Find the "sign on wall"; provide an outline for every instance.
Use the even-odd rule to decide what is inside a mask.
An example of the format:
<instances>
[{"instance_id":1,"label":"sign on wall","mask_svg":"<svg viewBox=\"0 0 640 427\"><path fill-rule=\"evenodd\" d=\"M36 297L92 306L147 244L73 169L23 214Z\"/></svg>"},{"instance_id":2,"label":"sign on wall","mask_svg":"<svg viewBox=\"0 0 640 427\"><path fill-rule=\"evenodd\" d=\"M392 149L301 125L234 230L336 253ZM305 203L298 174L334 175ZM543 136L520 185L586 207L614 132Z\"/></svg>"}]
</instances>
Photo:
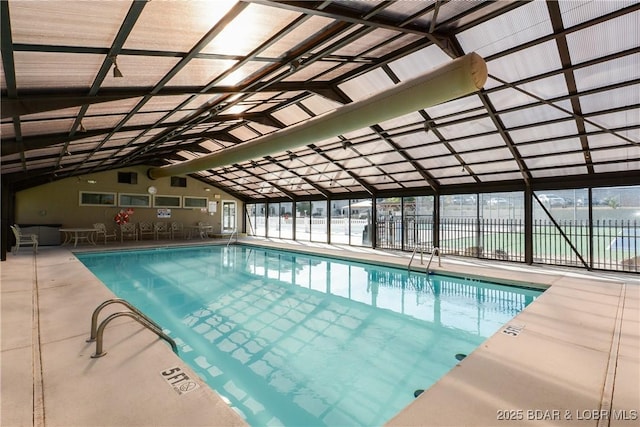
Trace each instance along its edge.
<instances>
[{"instance_id":1,"label":"sign on wall","mask_svg":"<svg viewBox=\"0 0 640 427\"><path fill-rule=\"evenodd\" d=\"M171 209L163 208L161 209L157 209L157 218L171 218Z\"/></svg>"}]
</instances>

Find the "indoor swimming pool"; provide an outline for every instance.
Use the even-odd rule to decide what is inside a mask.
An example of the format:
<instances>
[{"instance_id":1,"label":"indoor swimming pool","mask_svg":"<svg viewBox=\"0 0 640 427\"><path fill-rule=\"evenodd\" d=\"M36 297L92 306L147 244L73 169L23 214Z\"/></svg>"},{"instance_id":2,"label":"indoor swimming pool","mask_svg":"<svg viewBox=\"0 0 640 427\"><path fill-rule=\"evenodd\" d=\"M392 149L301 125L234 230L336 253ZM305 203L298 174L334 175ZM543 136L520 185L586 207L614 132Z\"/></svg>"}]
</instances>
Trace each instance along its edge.
<instances>
[{"instance_id":1,"label":"indoor swimming pool","mask_svg":"<svg viewBox=\"0 0 640 427\"><path fill-rule=\"evenodd\" d=\"M460 357L470 353L540 295L541 291L442 275L428 275L395 268L264 248L230 245L75 254L118 297L126 299L159 324L178 344L180 356L252 426L381 426L413 400L415 390L428 388L457 364Z\"/></svg>"}]
</instances>

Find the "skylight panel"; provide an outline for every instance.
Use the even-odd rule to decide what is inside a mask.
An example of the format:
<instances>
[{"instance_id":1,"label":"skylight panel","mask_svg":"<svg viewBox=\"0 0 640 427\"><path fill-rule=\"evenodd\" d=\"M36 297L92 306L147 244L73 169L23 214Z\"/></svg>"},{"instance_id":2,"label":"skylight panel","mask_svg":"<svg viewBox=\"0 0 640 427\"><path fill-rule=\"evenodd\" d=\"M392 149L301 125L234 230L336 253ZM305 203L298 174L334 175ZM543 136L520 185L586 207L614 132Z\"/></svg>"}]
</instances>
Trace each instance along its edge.
<instances>
[{"instance_id":1,"label":"skylight panel","mask_svg":"<svg viewBox=\"0 0 640 427\"><path fill-rule=\"evenodd\" d=\"M172 110L178 107L182 103L189 99L191 95L185 94L186 95L166 96L154 96L150 99L140 108L139 112L145 112L160 111L167 112Z\"/></svg>"},{"instance_id":2,"label":"skylight panel","mask_svg":"<svg viewBox=\"0 0 640 427\"><path fill-rule=\"evenodd\" d=\"M259 61L248 61L237 68L217 83L218 85L223 86L234 86L238 85L246 79L252 75L259 72L263 68L268 65L263 62Z\"/></svg>"},{"instance_id":3,"label":"skylight panel","mask_svg":"<svg viewBox=\"0 0 640 427\"><path fill-rule=\"evenodd\" d=\"M624 130L617 130L615 129L631 126L636 126L640 125L640 109L637 108L628 110L620 111L613 113L596 116L590 116L587 120L599 125L605 129L615 131L616 134L630 139L637 142L640 142L640 128ZM599 132L603 130L587 122L586 127L589 132L594 131ZM620 143L624 143L623 142L620 138Z\"/></svg>"},{"instance_id":4,"label":"skylight panel","mask_svg":"<svg viewBox=\"0 0 640 427\"><path fill-rule=\"evenodd\" d=\"M494 147L502 147L506 145L502 137L497 132L492 134L484 135L477 137L466 138L461 140L449 141L449 143L457 152L461 153L467 151L486 149Z\"/></svg>"},{"instance_id":5,"label":"skylight panel","mask_svg":"<svg viewBox=\"0 0 640 427\"><path fill-rule=\"evenodd\" d=\"M418 41L422 37L417 34L404 34L400 37L398 37L390 41L386 41L385 43L374 49L366 52L366 56L371 57L380 57L395 52L399 49L401 49L413 43Z\"/></svg>"},{"instance_id":6,"label":"skylight panel","mask_svg":"<svg viewBox=\"0 0 640 427\"><path fill-rule=\"evenodd\" d=\"M517 92L525 91L524 95L528 97L529 101L528 103L539 102L535 97L546 99L551 99L567 95L568 91L565 78L563 74L558 74L542 79L536 80L518 85L518 88L522 90Z\"/></svg>"},{"instance_id":7,"label":"skylight panel","mask_svg":"<svg viewBox=\"0 0 640 427\"><path fill-rule=\"evenodd\" d=\"M640 53L636 53L602 63L600 63L587 67L576 69L574 73L577 87L579 91L585 91L623 82L634 80L640 78Z\"/></svg>"},{"instance_id":8,"label":"skylight panel","mask_svg":"<svg viewBox=\"0 0 640 427\"><path fill-rule=\"evenodd\" d=\"M25 122L21 123L21 132L23 136L28 136L52 133L60 133L69 132L74 122L74 119L64 119L62 120L53 120L41 121Z\"/></svg>"},{"instance_id":9,"label":"skylight panel","mask_svg":"<svg viewBox=\"0 0 640 427\"><path fill-rule=\"evenodd\" d=\"M163 112L158 113L140 113L136 114L130 118L127 122L127 126L140 125L151 125L156 123L160 121L167 114Z\"/></svg>"},{"instance_id":10,"label":"skylight panel","mask_svg":"<svg viewBox=\"0 0 640 427\"><path fill-rule=\"evenodd\" d=\"M580 97L580 102L583 114L615 108L640 104L640 84L635 84L635 85L619 88Z\"/></svg>"},{"instance_id":11,"label":"skylight panel","mask_svg":"<svg viewBox=\"0 0 640 427\"><path fill-rule=\"evenodd\" d=\"M634 48L640 45L640 34L637 30L640 19L640 11L636 11L583 29L578 31L567 34L566 38L572 63L578 64L610 54Z\"/></svg>"},{"instance_id":12,"label":"skylight panel","mask_svg":"<svg viewBox=\"0 0 640 427\"><path fill-rule=\"evenodd\" d=\"M3 123L0 127L0 134L5 138L15 138L15 129L13 123Z\"/></svg>"},{"instance_id":13,"label":"skylight panel","mask_svg":"<svg viewBox=\"0 0 640 427\"><path fill-rule=\"evenodd\" d=\"M562 1L558 2L561 12L562 19L565 28L569 28L592 19L597 18L631 5L635 4L636 0L617 0L613 1Z\"/></svg>"},{"instance_id":14,"label":"skylight panel","mask_svg":"<svg viewBox=\"0 0 640 427\"><path fill-rule=\"evenodd\" d=\"M239 139L243 141L247 141L255 138L259 136L259 134L254 131L246 126L240 126L229 131L230 134Z\"/></svg>"},{"instance_id":15,"label":"skylight panel","mask_svg":"<svg viewBox=\"0 0 640 427\"><path fill-rule=\"evenodd\" d=\"M85 116L82 120L83 125L86 130L89 131L97 129L102 129L113 128L127 116L124 114L119 115L97 116ZM71 126L67 129L70 130Z\"/></svg>"},{"instance_id":16,"label":"skylight panel","mask_svg":"<svg viewBox=\"0 0 640 427\"><path fill-rule=\"evenodd\" d=\"M468 153L461 153L460 155L465 163L474 163L478 162L491 161L503 159L509 159L513 157L510 150L506 147L498 149L488 149L480 151L476 151Z\"/></svg>"},{"instance_id":17,"label":"skylight panel","mask_svg":"<svg viewBox=\"0 0 640 427\"><path fill-rule=\"evenodd\" d=\"M376 94L387 90L393 87L394 83L389 77L381 68L379 68L339 85L339 88L349 96L354 101L358 101L369 98Z\"/></svg>"},{"instance_id":18,"label":"skylight panel","mask_svg":"<svg viewBox=\"0 0 640 427\"><path fill-rule=\"evenodd\" d=\"M534 123L539 123L568 117L568 114L556 108L544 104L538 106L525 109L522 109L500 114L500 118L507 129L527 125Z\"/></svg>"},{"instance_id":19,"label":"skylight panel","mask_svg":"<svg viewBox=\"0 0 640 427\"><path fill-rule=\"evenodd\" d=\"M355 149L361 154L365 155L369 155L386 151L390 151L392 148L387 143L382 140L378 140L368 143L362 143L355 145Z\"/></svg>"},{"instance_id":20,"label":"skylight panel","mask_svg":"<svg viewBox=\"0 0 640 427\"><path fill-rule=\"evenodd\" d=\"M347 159L341 163L346 169L352 169L367 166L371 165L370 164L367 160L359 157L353 157L355 158Z\"/></svg>"},{"instance_id":21,"label":"skylight panel","mask_svg":"<svg viewBox=\"0 0 640 427\"><path fill-rule=\"evenodd\" d=\"M432 118L436 119L440 117L451 115L458 115L463 111L475 109L483 107L483 104L477 95L474 94L450 101L426 108L425 110Z\"/></svg>"},{"instance_id":22,"label":"skylight panel","mask_svg":"<svg viewBox=\"0 0 640 427\"><path fill-rule=\"evenodd\" d=\"M592 148L613 147L630 144L628 142L621 139L609 133L602 133L604 134L592 135L588 136L589 147Z\"/></svg>"},{"instance_id":23,"label":"skylight panel","mask_svg":"<svg viewBox=\"0 0 640 427\"><path fill-rule=\"evenodd\" d=\"M568 153L570 154L552 155L545 155L540 157L530 158L525 158L524 161L530 169L542 168L554 166L563 166L581 164L585 162L584 155L581 153Z\"/></svg>"},{"instance_id":24,"label":"skylight panel","mask_svg":"<svg viewBox=\"0 0 640 427\"><path fill-rule=\"evenodd\" d=\"M15 65L16 83L18 90L32 88L42 88L57 89L73 87L89 89L104 59L104 55L71 53L27 52L17 51L13 53ZM69 64L73 64L72 70L69 69Z\"/></svg>"},{"instance_id":25,"label":"skylight panel","mask_svg":"<svg viewBox=\"0 0 640 427\"><path fill-rule=\"evenodd\" d=\"M549 18L545 2L530 2L462 32L457 37L464 52L476 52L484 57L488 56L542 37L553 32Z\"/></svg>"},{"instance_id":26,"label":"skylight panel","mask_svg":"<svg viewBox=\"0 0 640 427\"><path fill-rule=\"evenodd\" d=\"M223 29L201 52L235 56L248 54L257 48L269 38L274 35L298 16L297 12L289 11L283 8L278 8L257 4L249 4L242 12L229 23ZM217 8L217 2L211 3L211 8ZM209 25L214 25L214 21Z\"/></svg>"},{"instance_id":27,"label":"skylight panel","mask_svg":"<svg viewBox=\"0 0 640 427\"><path fill-rule=\"evenodd\" d=\"M514 142L518 143L536 141L543 139L566 136L572 135L577 133L575 121L573 119L555 123L550 123L539 126L523 128L525 129L509 130L508 132Z\"/></svg>"},{"instance_id":28,"label":"skylight panel","mask_svg":"<svg viewBox=\"0 0 640 427\"><path fill-rule=\"evenodd\" d=\"M422 159L417 161L421 168L425 170L430 172L435 169L445 167L452 166L456 166L460 169L461 163L453 156L441 156L435 157Z\"/></svg>"},{"instance_id":29,"label":"skylight panel","mask_svg":"<svg viewBox=\"0 0 640 427\"><path fill-rule=\"evenodd\" d=\"M309 119L311 117L302 109L296 105L291 105L284 108L274 112L271 114L278 120L287 125L292 125Z\"/></svg>"},{"instance_id":30,"label":"skylight panel","mask_svg":"<svg viewBox=\"0 0 640 427\"><path fill-rule=\"evenodd\" d=\"M363 36L345 45L333 52L334 55L354 56L358 56L386 41L387 41L400 34L400 32L392 30L380 28L377 28Z\"/></svg>"},{"instance_id":31,"label":"skylight panel","mask_svg":"<svg viewBox=\"0 0 640 427\"><path fill-rule=\"evenodd\" d=\"M9 8L13 43L68 46L87 46L109 48L113 42L113 38L127 14L130 6L127 2L97 2L89 7L84 7L78 1L67 1L61 2L53 1L37 2L25 1L12 2Z\"/></svg>"},{"instance_id":32,"label":"skylight panel","mask_svg":"<svg viewBox=\"0 0 640 427\"><path fill-rule=\"evenodd\" d=\"M524 178L520 172L500 172L502 173L483 174L478 176L482 182L502 181L509 180L516 180Z\"/></svg>"},{"instance_id":33,"label":"skylight panel","mask_svg":"<svg viewBox=\"0 0 640 427\"><path fill-rule=\"evenodd\" d=\"M386 164L390 163L403 162L405 161L404 157L395 151L390 151L385 153L375 154L368 155L368 159L375 164Z\"/></svg>"},{"instance_id":34,"label":"skylight panel","mask_svg":"<svg viewBox=\"0 0 640 427\"><path fill-rule=\"evenodd\" d=\"M22 122L33 120L52 119L70 117L76 117L81 107L73 107L64 109L48 111L31 114L23 115L21 117Z\"/></svg>"},{"instance_id":35,"label":"skylight panel","mask_svg":"<svg viewBox=\"0 0 640 427\"><path fill-rule=\"evenodd\" d=\"M635 171L640 170L640 161L628 161L624 162L619 162L599 164L594 164L594 171L597 173L616 172Z\"/></svg>"},{"instance_id":36,"label":"skylight panel","mask_svg":"<svg viewBox=\"0 0 640 427\"><path fill-rule=\"evenodd\" d=\"M313 95L301 101L301 105L302 104L316 115L319 115L327 112L332 111L341 106L341 104L325 97L317 95Z\"/></svg>"},{"instance_id":37,"label":"skylight panel","mask_svg":"<svg viewBox=\"0 0 640 427\"><path fill-rule=\"evenodd\" d=\"M434 68L447 63L452 59L447 55L438 46L432 45L403 57L389 64L391 69L401 81L407 81L425 74Z\"/></svg>"},{"instance_id":38,"label":"skylight panel","mask_svg":"<svg viewBox=\"0 0 640 427\"><path fill-rule=\"evenodd\" d=\"M231 60L193 58L165 85L169 87L174 86L205 86L235 65L237 61ZM120 69L124 68L118 62ZM165 73L170 71L166 69Z\"/></svg>"},{"instance_id":39,"label":"skylight panel","mask_svg":"<svg viewBox=\"0 0 640 427\"><path fill-rule=\"evenodd\" d=\"M572 151L581 151L582 147L579 138L571 138L573 139L560 140L530 144L520 144L516 146L521 156L525 157L549 154Z\"/></svg>"},{"instance_id":40,"label":"skylight panel","mask_svg":"<svg viewBox=\"0 0 640 427\"><path fill-rule=\"evenodd\" d=\"M439 156L444 155L450 155L451 153L449 149L443 144L431 144L424 147L419 147L410 149L406 151L408 155L415 159L419 159Z\"/></svg>"},{"instance_id":41,"label":"skylight panel","mask_svg":"<svg viewBox=\"0 0 640 427\"><path fill-rule=\"evenodd\" d=\"M530 171L533 178L555 177L556 178L562 176L578 175L582 175L587 173L587 168L584 166L575 166L571 167L559 167L546 169L532 170Z\"/></svg>"},{"instance_id":42,"label":"skylight panel","mask_svg":"<svg viewBox=\"0 0 640 427\"><path fill-rule=\"evenodd\" d=\"M621 161L636 160L640 160L640 145L629 145L625 147L616 148L608 150L593 150L591 153L592 159L594 163L599 163L613 161Z\"/></svg>"},{"instance_id":43,"label":"skylight panel","mask_svg":"<svg viewBox=\"0 0 640 427\"><path fill-rule=\"evenodd\" d=\"M29 159L38 157L45 156L59 155L63 147L62 145L55 145L57 146L42 148L43 149L30 150L25 152L25 158ZM3 155L3 160L5 160L4 157ZM3 166L4 168L4 163Z\"/></svg>"},{"instance_id":44,"label":"skylight panel","mask_svg":"<svg viewBox=\"0 0 640 427\"><path fill-rule=\"evenodd\" d=\"M415 168L411 164L407 162L389 164L381 165L380 167L383 171L389 174L407 173L407 174L415 172Z\"/></svg>"},{"instance_id":45,"label":"skylight panel","mask_svg":"<svg viewBox=\"0 0 640 427\"><path fill-rule=\"evenodd\" d=\"M496 173L508 171L518 171L519 169L517 163L513 160L506 160L504 161L498 161L486 163L472 164L470 166L472 170L476 173Z\"/></svg>"},{"instance_id":46,"label":"skylight panel","mask_svg":"<svg viewBox=\"0 0 640 427\"><path fill-rule=\"evenodd\" d=\"M312 16L304 21L304 25L300 25L294 28L288 33L260 53L261 57L277 58L281 57L287 52L291 50L302 41L306 40L324 27L330 24L332 20L328 18L317 16Z\"/></svg>"},{"instance_id":47,"label":"skylight panel","mask_svg":"<svg viewBox=\"0 0 640 427\"><path fill-rule=\"evenodd\" d=\"M430 132L420 131L422 132L411 133L413 134L394 136L393 139L399 146L403 148L407 148L417 146L421 146L438 141L437 136Z\"/></svg>"},{"instance_id":48,"label":"skylight panel","mask_svg":"<svg viewBox=\"0 0 640 427\"><path fill-rule=\"evenodd\" d=\"M496 110L499 111L523 105L529 104L535 101L531 96L511 88L510 88L488 93L488 96Z\"/></svg>"},{"instance_id":49,"label":"skylight panel","mask_svg":"<svg viewBox=\"0 0 640 427\"><path fill-rule=\"evenodd\" d=\"M488 132L496 131L495 125L493 123L490 118L486 118L459 124L442 126L438 126L438 129L446 139L451 139L480 134Z\"/></svg>"},{"instance_id":50,"label":"skylight panel","mask_svg":"<svg viewBox=\"0 0 640 427\"><path fill-rule=\"evenodd\" d=\"M489 74L493 75L500 79L513 82L542 74L548 72L561 69L562 67L555 40L551 40L544 43L538 44L528 48L517 51L490 61L487 64Z\"/></svg>"},{"instance_id":51,"label":"skylight panel","mask_svg":"<svg viewBox=\"0 0 640 427\"><path fill-rule=\"evenodd\" d=\"M446 178L441 178L438 180L441 185L450 185L461 184L474 183L475 181L473 178L467 175L467 176L456 177Z\"/></svg>"}]
</instances>

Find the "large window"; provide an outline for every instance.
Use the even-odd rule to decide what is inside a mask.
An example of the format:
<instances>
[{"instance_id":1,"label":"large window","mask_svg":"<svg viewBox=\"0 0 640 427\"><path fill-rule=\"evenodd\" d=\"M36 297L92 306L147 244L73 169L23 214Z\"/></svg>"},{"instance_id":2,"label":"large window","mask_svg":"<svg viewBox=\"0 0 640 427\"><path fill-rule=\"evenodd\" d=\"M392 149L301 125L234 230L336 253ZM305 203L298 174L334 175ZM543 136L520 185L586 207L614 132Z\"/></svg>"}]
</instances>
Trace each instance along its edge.
<instances>
[{"instance_id":1,"label":"large window","mask_svg":"<svg viewBox=\"0 0 640 427\"><path fill-rule=\"evenodd\" d=\"M439 196L439 223L434 223L434 196L397 197L343 200L290 202L247 204L247 233L259 236L266 236L265 217L269 218L269 236L307 241L327 242L327 224L330 220L330 243L410 251L416 248L429 250L438 245L443 254L510 261L542 263L609 270L640 272L640 186L534 191L531 201L531 223L525 223L525 192L506 192L448 195Z\"/></svg>"},{"instance_id":2,"label":"large window","mask_svg":"<svg viewBox=\"0 0 640 427\"><path fill-rule=\"evenodd\" d=\"M404 244L405 250L411 250L417 247L423 249L431 249L433 246L433 220L434 196L418 196L416 197L407 197L403 198L403 213L404 217L403 221L405 233L404 234Z\"/></svg>"},{"instance_id":3,"label":"large window","mask_svg":"<svg viewBox=\"0 0 640 427\"><path fill-rule=\"evenodd\" d=\"M311 241L311 202L306 201L302 202L295 202L296 210L296 240L307 241Z\"/></svg>"},{"instance_id":4,"label":"large window","mask_svg":"<svg viewBox=\"0 0 640 427\"><path fill-rule=\"evenodd\" d=\"M311 201L311 216L310 220L311 224L311 240L313 241L327 243L327 201Z\"/></svg>"}]
</instances>

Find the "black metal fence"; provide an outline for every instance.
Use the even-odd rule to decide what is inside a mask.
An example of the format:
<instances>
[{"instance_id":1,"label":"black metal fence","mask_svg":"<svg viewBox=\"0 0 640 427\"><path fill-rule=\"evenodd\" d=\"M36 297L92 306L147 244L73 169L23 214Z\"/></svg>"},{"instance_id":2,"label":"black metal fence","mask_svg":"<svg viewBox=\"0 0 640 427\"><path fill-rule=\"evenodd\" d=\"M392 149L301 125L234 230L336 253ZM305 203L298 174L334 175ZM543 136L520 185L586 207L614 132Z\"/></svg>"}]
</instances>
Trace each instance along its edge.
<instances>
[{"instance_id":1,"label":"black metal fence","mask_svg":"<svg viewBox=\"0 0 640 427\"><path fill-rule=\"evenodd\" d=\"M548 220L534 220L532 227L533 262L537 263L583 267L606 270L640 272L640 222L633 220L595 220L590 227L588 220L564 220L555 222ZM439 247L442 254L460 255L480 258L524 262L525 258L525 231L524 220L517 219L446 218L440 220L439 233ZM376 225L377 243L378 248L411 251L417 246L428 250L433 248L433 219L429 216L411 216L401 220L378 221Z\"/></svg>"}]
</instances>

